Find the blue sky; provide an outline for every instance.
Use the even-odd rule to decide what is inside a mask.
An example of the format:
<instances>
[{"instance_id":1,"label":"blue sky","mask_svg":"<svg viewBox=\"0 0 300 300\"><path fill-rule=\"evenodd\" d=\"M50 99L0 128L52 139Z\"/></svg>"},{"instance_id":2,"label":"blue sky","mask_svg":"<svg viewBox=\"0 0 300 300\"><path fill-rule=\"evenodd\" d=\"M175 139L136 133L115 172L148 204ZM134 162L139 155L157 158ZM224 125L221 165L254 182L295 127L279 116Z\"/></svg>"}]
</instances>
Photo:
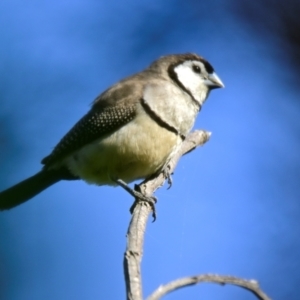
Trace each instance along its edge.
<instances>
[{"instance_id":1,"label":"blue sky","mask_svg":"<svg viewBox=\"0 0 300 300\"><path fill-rule=\"evenodd\" d=\"M182 276L204 273L219 273L257 279L265 291L274 299L298 299L300 245L299 240L300 211L299 196L299 106L296 101L298 95L289 84L290 70L275 60L272 44L253 35L231 14L229 1L211 1L205 4L198 1L121 1L37 1L3 0L0 5L0 98L0 164L0 186L1 190L39 171L41 161L77 120L87 112L90 104L96 96L110 85L122 78L141 70L162 54L196 52L209 60L225 84L225 89L213 91L204 106L195 125L195 129L206 129L212 132L211 140L203 147L182 158L173 177L173 187L168 191L165 186L156 193L158 217L157 221L148 225L142 266L145 297L159 285ZM0 214L0 298L13 300L58 299L124 299L125 293L122 265L126 232L130 216L128 211L132 201L131 197L120 188L90 186L82 182L63 182L57 184L22 206ZM244 290L225 286L204 285L185 289L169 295L165 299L255 299Z\"/></svg>"}]
</instances>

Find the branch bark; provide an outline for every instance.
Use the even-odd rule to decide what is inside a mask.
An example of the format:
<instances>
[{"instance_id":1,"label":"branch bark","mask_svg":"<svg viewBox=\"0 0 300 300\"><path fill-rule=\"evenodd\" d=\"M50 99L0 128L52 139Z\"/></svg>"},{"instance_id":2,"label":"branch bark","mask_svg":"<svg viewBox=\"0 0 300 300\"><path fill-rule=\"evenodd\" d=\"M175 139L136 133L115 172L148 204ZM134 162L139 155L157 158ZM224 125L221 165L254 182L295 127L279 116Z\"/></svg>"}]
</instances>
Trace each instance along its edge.
<instances>
[{"instance_id":1,"label":"branch bark","mask_svg":"<svg viewBox=\"0 0 300 300\"><path fill-rule=\"evenodd\" d=\"M143 251L144 235L146 227L147 221L152 212L152 206L147 202L137 201L132 214L132 218L127 233L127 245L124 257L124 272L126 284L127 300L143 300L141 270L141 262ZM204 282L218 283L223 285L226 284L232 284L247 289L257 296L261 300L270 300L270 298L260 290L258 283L254 280L246 280L231 276L209 275L201 275L182 278L161 286L150 295L146 300L155 300L159 299L168 293L180 288ZM197 130L189 134L178 151L168 165L170 174L172 174L181 156L192 151L197 147L202 145L208 141L210 136L209 132ZM139 185L139 189L145 196L150 197L157 189L163 185L166 179L166 175L163 171L155 177L144 181Z\"/></svg>"}]
</instances>

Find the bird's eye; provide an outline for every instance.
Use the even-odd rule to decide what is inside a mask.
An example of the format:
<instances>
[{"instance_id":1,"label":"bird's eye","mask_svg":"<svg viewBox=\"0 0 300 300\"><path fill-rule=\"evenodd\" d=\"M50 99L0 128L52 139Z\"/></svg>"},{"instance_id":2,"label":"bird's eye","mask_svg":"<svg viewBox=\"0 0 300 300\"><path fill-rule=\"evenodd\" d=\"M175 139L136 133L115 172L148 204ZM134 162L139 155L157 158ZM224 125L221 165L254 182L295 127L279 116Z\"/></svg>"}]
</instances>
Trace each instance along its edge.
<instances>
[{"instance_id":1,"label":"bird's eye","mask_svg":"<svg viewBox=\"0 0 300 300\"><path fill-rule=\"evenodd\" d=\"M199 66L195 65L193 65L193 68L192 66L194 72L197 73L201 73L201 70Z\"/></svg>"}]
</instances>

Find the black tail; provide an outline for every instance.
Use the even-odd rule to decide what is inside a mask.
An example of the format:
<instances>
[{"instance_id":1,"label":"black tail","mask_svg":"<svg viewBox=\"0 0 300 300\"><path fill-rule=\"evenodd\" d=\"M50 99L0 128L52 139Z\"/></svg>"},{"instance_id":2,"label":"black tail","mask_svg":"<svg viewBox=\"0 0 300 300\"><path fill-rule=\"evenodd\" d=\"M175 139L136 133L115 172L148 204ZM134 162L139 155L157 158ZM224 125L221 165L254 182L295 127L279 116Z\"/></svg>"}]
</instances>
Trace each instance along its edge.
<instances>
[{"instance_id":1,"label":"black tail","mask_svg":"<svg viewBox=\"0 0 300 300\"><path fill-rule=\"evenodd\" d=\"M0 210L4 210L12 208L30 199L38 194L55 183L63 179L68 179L62 176L61 172L56 171L43 170L38 173L2 192L0 192Z\"/></svg>"}]
</instances>

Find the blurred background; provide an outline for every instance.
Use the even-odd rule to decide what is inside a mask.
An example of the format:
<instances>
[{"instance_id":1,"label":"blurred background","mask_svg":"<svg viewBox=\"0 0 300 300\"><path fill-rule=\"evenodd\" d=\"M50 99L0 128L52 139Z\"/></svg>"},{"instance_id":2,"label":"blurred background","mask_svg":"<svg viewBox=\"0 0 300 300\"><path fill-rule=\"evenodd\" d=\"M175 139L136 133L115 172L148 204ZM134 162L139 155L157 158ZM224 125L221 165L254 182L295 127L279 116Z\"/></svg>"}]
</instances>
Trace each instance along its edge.
<instances>
[{"instance_id":1,"label":"blurred background","mask_svg":"<svg viewBox=\"0 0 300 300\"><path fill-rule=\"evenodd\" d=\"M143 69L159 56L174 53L196 52L210 61L225 84L225 89L213 91L198 117L195 128L212 131L211 141L183 158L175 171L172 189L161 188L156 194L159 199L157 206L158 220L147 228L142 269L145 297L159 285L182 276L204 273L229 274L259 281L262 288L273 299L299 299L300 263L300 139L300 79L300 1L262 0L258 1L220 0L205 1L185 0L70 1L2 0L0 6L0 191L40 170L40 160L49 153L59 140L88 109L90 104L99 93L120 79ZM82 182L60 182L32 200L12 210L0 213L0 298L5 300L90 299L125 299L125 288L122 266L126 231L130 218L129 209L133 199L120 188L90 186ZM234 287L204 284L199 286L186 288L169 295L164 299L256 299L251 293Z\"/></svg>"}]
</instances>

